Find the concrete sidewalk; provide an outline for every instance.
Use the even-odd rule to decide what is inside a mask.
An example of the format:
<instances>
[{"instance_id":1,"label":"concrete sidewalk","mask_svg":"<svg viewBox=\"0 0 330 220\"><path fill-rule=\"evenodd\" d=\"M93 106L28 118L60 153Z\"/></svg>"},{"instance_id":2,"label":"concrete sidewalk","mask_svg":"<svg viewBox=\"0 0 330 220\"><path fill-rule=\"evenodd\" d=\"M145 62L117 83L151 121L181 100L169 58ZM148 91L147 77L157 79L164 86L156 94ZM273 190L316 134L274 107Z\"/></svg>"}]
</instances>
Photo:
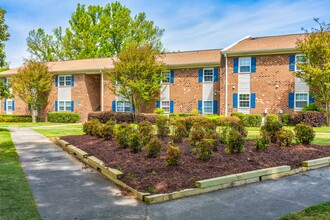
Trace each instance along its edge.
<instances>
[{"instance_id":1,"label":"concrete sidewalk","mask_svg":"<svg viewBox=\"0 0 330 220\"><path fill-rule=\"evenodd\" d=\"M330 167L303 173L273 181L267 181L218 191L159 204L149 205L129 197L121 196L119 189L100 174L87 168L70 155L38 133L26 128L18 129L9 129L31 188L37 203L38 209L43 219L176 219L254 219L274 219L287 213L299 211L312 205L330 201Z\"/></svg>"}]
</instances>

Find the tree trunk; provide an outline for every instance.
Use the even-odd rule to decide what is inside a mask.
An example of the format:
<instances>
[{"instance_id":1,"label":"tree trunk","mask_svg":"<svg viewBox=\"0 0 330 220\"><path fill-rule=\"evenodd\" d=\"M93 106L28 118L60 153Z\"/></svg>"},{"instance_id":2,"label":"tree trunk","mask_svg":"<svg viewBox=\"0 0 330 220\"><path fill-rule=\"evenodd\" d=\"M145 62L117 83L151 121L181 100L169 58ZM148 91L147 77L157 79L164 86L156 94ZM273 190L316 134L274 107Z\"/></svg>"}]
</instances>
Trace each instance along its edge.
<instances>
[{"instance_id":1,"label":"tree trunk","mask_svg":"<svg viewBox=\"0 0 330 220\"><path fill-rule=\"evenodd\" d=\"M33 109L32 112L32 122L35 123L36 122L36 118L38 113L37 110Z\"/></svg>"},{"instance_id":2,"label":"tree trunk","mask_svg":"<svg viewBox=\"0 0 330 220\"><path fill-rule=\"evenodd\" d=\"M330 126L330 104L326 103L326 107L327 121L327 125Z\"/></svg>"}]
</instances>

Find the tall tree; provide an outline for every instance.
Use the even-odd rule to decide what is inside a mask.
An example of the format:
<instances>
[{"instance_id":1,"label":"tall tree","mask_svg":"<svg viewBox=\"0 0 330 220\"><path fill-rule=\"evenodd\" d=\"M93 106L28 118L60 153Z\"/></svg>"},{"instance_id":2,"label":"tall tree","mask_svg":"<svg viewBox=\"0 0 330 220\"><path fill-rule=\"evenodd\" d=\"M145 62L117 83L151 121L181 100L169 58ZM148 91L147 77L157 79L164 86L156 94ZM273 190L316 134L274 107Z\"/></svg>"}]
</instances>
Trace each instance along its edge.
<instances>
[{"instance_id":1,"label":"tall tree","mask_svg":"<svg viewBox=\"0 0 330 220\"><path fill-rule=\"evenodd\" d=\"M12 98L13 96L11 91L10 90L11 84L12 83L8 82L5 84L3 80L0 80L0 100L5 98L6 99Z\"/></svg>"},{"instance_id":2,"label":"tall tree","mask_svg":"<svg viewBox=\"0 0 330 220\"><path fill-rule=\"evenodd\" d=\"M304 80L308 84L310 88L310 92L317 101L325 107L327 113L328 119L328 124L330 124L330 25L319 21L319 19L315 19L318 25L318 28L312 28L311 31L304 29L306 33L306 38L302 40L298 40L296 44L298 50L303 54L302 60L303 61L297 64L300 67L301 71L297 72L296 75Z\"/></svg>"},{"instance_id":3,"label":"tall tree","mask_svg":"<svg viewBox=\"0 0 330 220\"><path fill-rule=\"evenodd\" d=\"M48 95L51 89L52 79L52 74L48 71L48 67L44 64L40 62L29 61L24 67L19 68L17 75L14 75L12 79L12 86L15 94L16 94L30 107L32 116L32 121L36 123L36 116L38 116L38 109L46 103L48 99Z\"/></svg>"},{"instance_id":4,"label":"tall tree","mask_svg":"<svg viewBox=\"0 0 330 220\"><path fill-rule=\"evenodd\" d=\"M28 50L38 60L43 61L47 61L67 59L71 60L76 59L93 58L110 57L118 54L125 45L133 42L138 43L150 43L154 48L161 49L162 47L161 40L164 30L156 26L153 21L147 20L145 13L140 13L133 17L131 16L131 12L127 7L120 4L120 2L112 2L103 7L96 5L91 5L87 7L78 3L76 10L72 15L69 21L69 26L62 34L62 29L58 28L53 31L54 36L46 34L43 30L35 30L31 31L29 37L27 38Z\"/></svg>"},{"instance_id":5,"label":"tall tree","mask_svg":"<svg viewBox=\"0 0 330 220\"><path fill-rule=\"evenodd\" d=\"M159 51L149 44L144 44L140 45L136 43L130 43L119 53L117 59L114 63L115 68L113 72L109 72L105 73L105 78L111 82L109 85L110 90L115 94L130 102L133 106L133 120L136 121L136 115L140 112L142 107L147 105L157 98L160 90L160 86L161 72L164 68L164 64L156 59L160 56Z\"/></svg>"},{"instance_id":6,"label":"tall tree","mask_svg":"<svg viewBox=\"0 0 330 220\"><path fill-rule=\"evenodd\" d=\"M4 14L5 16L6 11L1 8L0 9L0 70L5 70L3 69L8 68L8 64L5 60L6 57L4 49L5 49L5 45L3 42L8 40L10 35L9 34L7 31L8 27L5 23L5 19Z\"/></svg>"}]
</instances>

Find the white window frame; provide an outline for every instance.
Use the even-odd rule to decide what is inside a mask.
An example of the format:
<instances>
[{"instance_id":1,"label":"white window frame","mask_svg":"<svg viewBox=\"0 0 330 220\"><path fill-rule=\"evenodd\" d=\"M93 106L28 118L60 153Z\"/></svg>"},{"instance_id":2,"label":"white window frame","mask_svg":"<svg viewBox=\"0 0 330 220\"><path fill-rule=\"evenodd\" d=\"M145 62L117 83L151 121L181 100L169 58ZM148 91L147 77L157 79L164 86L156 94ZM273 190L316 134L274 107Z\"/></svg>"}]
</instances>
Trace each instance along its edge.
<instances>
[{"instance_id":1,"label":"white window frame","mask_svg":"<svg viewBox=\"0 0 330 220\"><path fill-rule=\"evenodd\" d=\"M162 75L161 84L169 84L170 82L171 73L169 69L168 71L162 71ZM164 75L167 74L168 74L168 77L165 78L166 79L168 79L168 82L167 80L165 82L164 80Z\"/></svg>"},{"instance_id":2,"label":"white window frame","mask_svg":"<svg viewBox=\"0 0 330 220\"><path fill-rule=\"evenodd\" d=\"M304 108L302 107L297 107L297 101L303 102L306 101L306 106L309 105L309 93L307 92L295 92L294 95L294 109L297 110L301 110ZM296 98L297 94L306 94L307 96L307 100L297 100Z\"/></svg>"},{"instance_id":3,"label":"white window frame","mask_svg":"<svg viewBox=\"0 0 330 220\"><path fill-rule=\"evenodd\" d=\"M116 112L131 112L132 110L132 106L130 102L128 101L121 100L117 100L116 103ZM119 103L121 102L123 103L123 107L122 107L123 109L119 111L118 108L118 103ZM130 110L128 111L126 111L126 107L127 109L129 106Z\"/></svg>"},{"instance_id":4,"label":"white window frame","mask_svg":"<svg viewBox=\"0 0 330 220\"><path fill-rule=\"evenodd\" d=\"M6 114L10 115L13 114L13 100L11 99L7 99L6 102ZM11 110L9 110L9 106L11 106ZM11 105L8 104L11 103Z\"/></svg>"},{"instance_id":5,"label":"white window frame","mask_svg":"<svg viewBox=\"0 0 330 220\"><path fill-rule=\"evenodd\" d=\"M238 96L238 108L242 108L249 109L251 106L251 94L249 93L239 93ZM247 100L241 100L240 97L242 95L248 95L249 97L249 99ZM248 107L244 106L241 106L241 102L240 104L241 101L248 102Z\"/></svg>"},{"instance_id":6,"label":"white window frame","mask_svg":"<svg viewBox=\"0 0 330 220\"><path fill-rule=\"evenodd\" d=\"M295 57L295 71L297 72L302 70L296 65L299 64L304 63L302 62L298 62L298 57L302 57L304 55L300 54L296 54Z\"/></svg>"},{"instance_id":7,"label":"white window frame","mask_svg":"<svg viewBox=\"0 0 330 220\"><path fill-rule=\"evenodd\" d=\"M213 100L203 100L203 114L213 114ZM206 102L211 102L211 111L209 112L205 111L205 106L206 108L205 103Z\"/></svg>"},{"instance_id":8,"label":"white window frame","mask_svg":"<svg viewBox=\"0 0 330 220\"><path fill-rule=\"evenodd\" d=\"M59 109L56 109L60 112L71 112L72 110L71 102L73 101L70 100L58 100L58 104L57 108ZM63 110L60 109L61 103L63 103ZM67 108L66 104L69 103L69 110L67 110Z\"/></svg>"},{"instance_id":9,"label":"white window frame","mask_svg":"<svg viewBox=\"0 0 330 220\"><path fill-rule=\"evenodd\" d=\"M70 87L72 83L72 75L59 75L58 78L58 86L61 87ZM63 84L65 85L61 85L61 79L63 79ZM70 77L70 81L67 80L67 77ZM68 83L69 82L71 83Z\"/></svg>"},{"instance_id":10,"label":"white window frame","mask_svg":"<svg viewBox=\"0 0 330 220\"><path fill-rule=\"evenodd\" d=\"M203 71L203 82L214 82L214 69L212 68L204 68ZM206 75L205 74L206 71L212 71L212 75L208 75L206 76L209 77L211 76L213 78L210 80L205 80Z\"/></svg>"},{"instance_id":11,"label":"white window frame","mask_svg":"<svg viewBox=\"0 0 330 220\"><path fill-rule=\"evenodd\" d=\"M170 100L161 100L160 103L160 108L164 110L164 113L170 113ZM164 105L163 106L163 102L168 102L168 106Z\"/></svg>"},{"instance_id":12,"label":"white window frame","mask_svg":"<svg viewBox=\"0 0 330 220\"><path fill-rule=\"evenodd\" d=\"M241 73L251 73L252 64L252 60L251 57L239 57L238 64L238 72ZM242 72L241 69L241 64L240 63L242 62L239 62L243 59L249 59L250 61L250 66L249 64L250 70L251 71L246 72Z\"/></svg>"}]
</instances>

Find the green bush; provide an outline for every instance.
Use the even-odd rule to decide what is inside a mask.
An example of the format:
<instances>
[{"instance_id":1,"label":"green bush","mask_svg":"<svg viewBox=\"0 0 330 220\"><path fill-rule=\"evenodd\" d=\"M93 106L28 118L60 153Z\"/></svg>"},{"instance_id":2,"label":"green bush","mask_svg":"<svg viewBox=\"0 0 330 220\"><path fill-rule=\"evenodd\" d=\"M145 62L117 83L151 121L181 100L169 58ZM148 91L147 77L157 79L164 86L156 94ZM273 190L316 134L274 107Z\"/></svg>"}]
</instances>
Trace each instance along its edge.
<instances>
[{"instance_id":1,"label":"green bush","mask_svg":"<svg viewBox=\"0 0 330 220\"><path fill-rule=\"evenodd\" d=\"M154 113L159 115L164 114L164 109L160 108L156 108L154 111Z\"/></svg>"},{"instance_id":2,"label":"green bush","mask_svg":"<svg viewBox=\"0 0 330 220\"><path fill-rule=\"evenodd\" d=\"M75 123L80 121L80 115L78 113L68 112L48 112L47 114L47 118L48 122L65 123Z\"/></svg>"},{"instance_id":3,"label":"green bush","mask_svg":"<svg viewBox=\"0 0 330 220\"><path fill-rule=\"evenodd\" d=\"M232 128L239 132L243 138L246 138L248 134L248 132L246 128L245 129L244 125L242 121L238 121L232 120L234 121L229 122L228 126L231 128Z\"/></svg>"},{"instance_id":4,"label":"green bush","mask_svg":"<svg viewBox=\"0 0 330 220\"><path fill-rule=\"evenodd\" d=\"M282 114L281 117L281 121L284 126L286 126L291 125L290 118L290 114Z\"/></svg>"},{"instance_id":5,"label":"green bush","mask_svg":"<svg viewBox=\"0 0 330 220\"><path fill-rule=\"evenodd\" d=\"M291 130L288 130L283 128L279 130L277 135L278 135L279 146L282 147L286 147L291 146L292 140L293 142L294 134Z\"/></svg>"},{"instance_id":6,"label":"green bush","mask_svg":"<svg viewBox=\"0 0 330 220\"><path fill-rule=\"evenodd\" d=\"M153 128L151 123L147 121L143 121L138 124L138 131L141 136L142 144L147 144L149 142L153 135L154 129L155 128Z\"/></svg>"},{"instance_id":7,"label":"green bush","mask_svg":"<svg viewBox=\"0 0 330 220\"><path fill-rule=\"evenodd\" d=\"M214 144L214 140L212 139L204 139L196 143L197 154L199 159L205 161L210 160L211 157L213 153L212 149L213 149Z\"/></svg>"},{"instance_id":8,"label":"green bush","mask_svg":"<svg viewBox=\"0 0 330 220\"><path fill-rule=\"evenodd\" d=\"M268 114L266 117L266 122L278 122L279 120L278 115L274 114Z\"/></svg>"},{"instance_id":9,"label":"green bush","mask_svg":"<svg viewBox=\"0 0 330 220\"><path fill-rule=\"evenodd\" d=\"M1 115L0 113L0 122L32 122L32 116L30 115Z\"/></svg>"},{"instance_id":10,"label":"green bush","mask_svg":"<svg viewBox=\"0 0 330 220\"><path fill-rule=\"evenodd\" d=\"M213 141L213 151L217 151L219 146L221 146L219 145L225 143L225 139L222 139L222 138L218 132L216 131L212 131L214 132L209 132L206 134L206 138L208 139L212 139Z\"/></svg>"},{"instance_id":11,"label":"green bush","mask_svg":"<svg viewBox=\"0 0 330 220\"><path fill-rule=\"evenodd\" d=\"M315 137L315 133L312 127L306 124L301 123L303 124L298 124L294 129L295 136L297 143L308 144L309 144L313 141Z\"/></svg>"},{"instance_id":12,"label":"green bush","mask_svg":"<svg viewBox=\"0 0 330 220\"><path fill-rule=\"evenodd\" d=\"M97 123L99 124L95 124L93 127L92 131L92 135L97 137L100 138L104 138L103 129L104 125L101 123Z\"/></svg>"},{"instance_id":13,"label":"green bush","mask_svg":"<svg viewBox=\"0 0 330 220\"><path fill-rule=\"evenodd\" d=\"M156 124L159 138L160 137L163 138L169 135L170 131L169 124L169 119L167 117L163 116L159 116L156 120Z\"/></svg>"},{"instance_id":14,"label":"green bush","mask_svg":"<svg viewBox=\"0 0 330 220\"><path fill-rule=\"evenodd\" d=\"M200 124L196 123L197 124L194 124L190 132L189 137L190 141L192 145L196 146L196 143L200 141L205 138L206 134L205 130Z\"/></svg>"},{"instance_id":15,"label":"green bush","mask_svg":"<svg viewBox=\"0 0 330 220\"><path fill-rule=\"evenodd\" d=\"M311 103L303 108L303 112L311 111L315 111L320 112L322 111L322 109L318 107L315 103Z\"/></svg>"},{"instance_id":16,"label":"green bush","mask_svg":"<svg viewBox=\"0 0 330 220\"><path fill-rule=\"evenodd\" d=\"M182 142L183 138L185 138L189 136L189 132L187 131L185 126L181 123L176 123L174 126L174 141L175 143Z\"/></svg>"},{"instance_id":17,"label":"green bush","mask_svg":"<svg viewBox=\"0 0 330 220\"><path fill-rule=\"evenodd\" d=\"M83 126L83 131L85 134L92 135L93 128L96 124L100 123L99 120L95 119L91 119L93 120L90 120L84 123Z\"/></svg>"},{"instance_id":18,"label":"green bush","mask_svg":"<svg viewBox=\"0 0 330 220\"><path fill-rule=\"evenodd\" d=\"M217 125L220 126L228 126L228 124L230 124L232 122L236 122L241 121L240 118L239 118L235 116L229 116L227 117L219 117Z\"/></svg>"},{"instance_id":19,"label":"green bush","mask_svg":"<svg viewBox=\"0 0 330 220\"><path fill-rule=\"evenodd\" d=\"M166 155L165 161L168 166L177 166L179 163L180 153L180 149L179 147L169 146L167 150Z\"/></svg>"},{"instance_id":20,"label":"green bush","mask_svg":"<svg viewBox=\"0 0 330 220\"><path fill-rule=\"evenodd\" d=\"M290 124L295 125L300 124L298 123L303 123L304 119L304 117L303 113L299 112L293 112L290 116Z\"/></svg>"},{"instance_id":21,"label":"green bush","mask_svg":"<svg viewBox=\"0 0 330 220\"><path fill-rule=\"evenodd\" d=\"M231 127L227 135L227 141L226 139L227 145L227 146L225 149L226 153L231 154L244 152L245 148L245 137L238 131L235 128Z\"/></svg>"},{"instance_id":22,"label":"green bush","mask_svg":"<svg viewBox=\"0 0 330 220\"><path fill-rule=\"evenodd\" d=\"M141 136L138 132L138 130L130 130L133 132L129 133L129 146L133 153L137 153L141 151L142 149L143 144L142 141Z\"/></svg>"},{"instance_id":23,"label":"green bush","mask_svg":"<svg viewBox=\"0 0 330 220\"><path fill-rule=\"evenodd\" d=\"M132 130L129 124L123 123L118 125L115 130L115 138L118 146L122 148L128 148L130 146L129 143L130 139L129 138L129 134L133 132L130 131Z\"/></svg>"},{"instance_id":24,"label":"green bush","mask_svg":"<svg viewBox=\"0 0 330 220\"><path fill-rule=\"evenodd\" d=\"M107 141L112 139L114 135L114 125L104 124L102 128L102 131L104 139L107 140Z\"/></svg>"},{"instance_id":25,"label":"green bush","mask_svg":"<svg viewBox=\"0 0 330 220\"><path fill-rule=\"evenodd\" d=\"M243 122L244 126L249 127L260 127L262 122L262 116L259 114L245 114L237 112L233 113L231 113L231 116L237 117Z\"/></svg>"},{"instance_id":26,"label":"green bush","mask_svg":"<svg viewBox=\"0 0 330 220\"><path fill-rule=\"evenodd\" d=\"M156 158L160 153L163 145L161 141L157 137L153 137L147 144L146 146L147 156L151 158Z\"/></svg>"},{"instance_id":27,"label":"green bush","mask_svg":"<svg viewBox=\"0 0 330 220\"><path fill-rule=\"evenodd\" d=\"M267 121L264 126L261 127L261 131L266 132L269 136L272 143L276 143L277 141L277 134L279 131L283 126L280 122L276 121Z\"/></svg>"}]
</instances>

